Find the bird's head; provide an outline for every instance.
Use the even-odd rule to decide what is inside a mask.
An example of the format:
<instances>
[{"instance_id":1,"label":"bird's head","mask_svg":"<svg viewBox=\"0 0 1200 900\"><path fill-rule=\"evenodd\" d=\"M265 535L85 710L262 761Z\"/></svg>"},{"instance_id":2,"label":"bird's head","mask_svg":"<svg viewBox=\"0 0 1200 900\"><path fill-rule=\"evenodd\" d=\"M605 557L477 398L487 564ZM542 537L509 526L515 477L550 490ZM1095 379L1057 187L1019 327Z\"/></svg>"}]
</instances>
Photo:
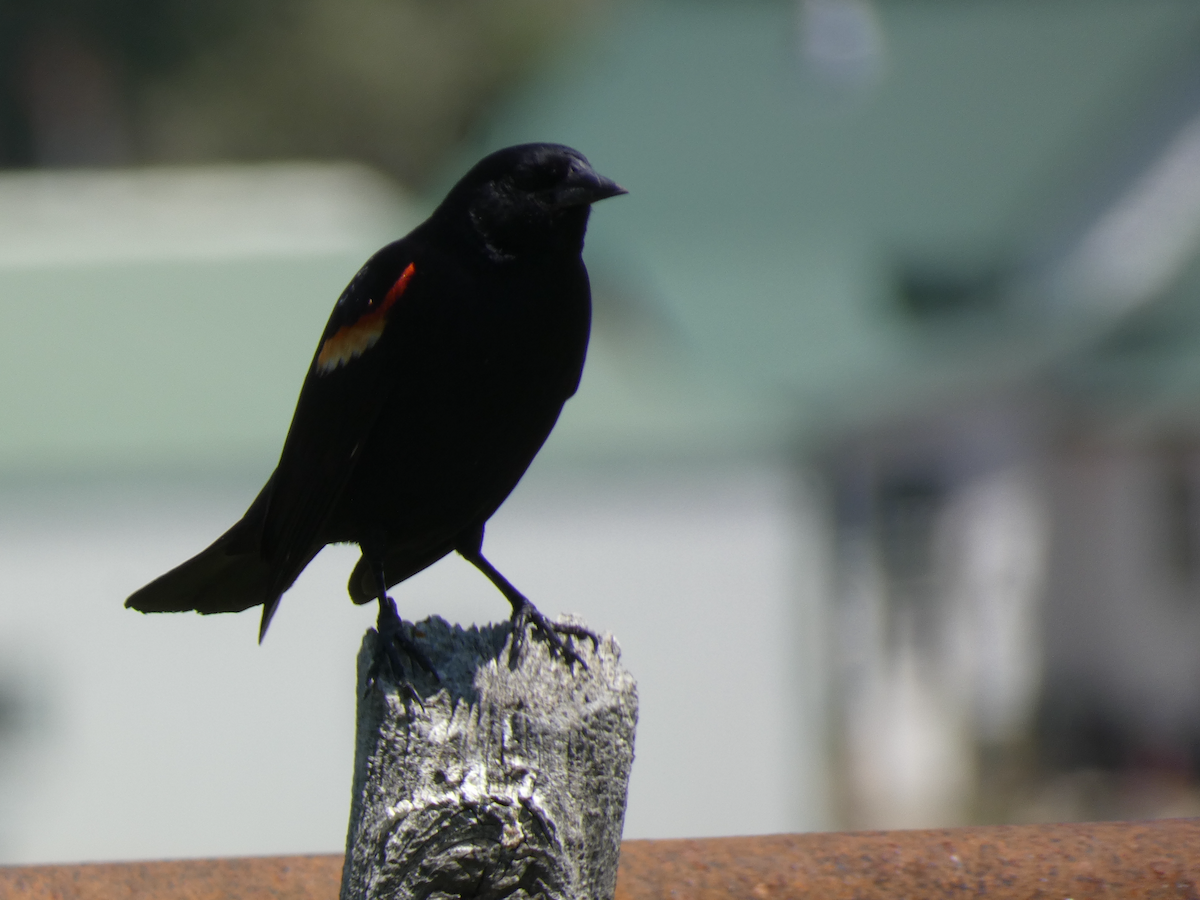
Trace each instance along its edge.
<instances>
[{"instance_id":1,"label":"bird's head","mask_svg":"<svg viewBox=\"0 0 1200 900\"><path fill-rule=\"evenodd\" d=\"M613 181L598 174L581 153L565 146L553 144L525 144L502 149L482 159L457 183L435 213L482 242L490 256L497 259L510 259L533 253L581 249L591 203L627 192Z\"/></svg>"}]
</instances>

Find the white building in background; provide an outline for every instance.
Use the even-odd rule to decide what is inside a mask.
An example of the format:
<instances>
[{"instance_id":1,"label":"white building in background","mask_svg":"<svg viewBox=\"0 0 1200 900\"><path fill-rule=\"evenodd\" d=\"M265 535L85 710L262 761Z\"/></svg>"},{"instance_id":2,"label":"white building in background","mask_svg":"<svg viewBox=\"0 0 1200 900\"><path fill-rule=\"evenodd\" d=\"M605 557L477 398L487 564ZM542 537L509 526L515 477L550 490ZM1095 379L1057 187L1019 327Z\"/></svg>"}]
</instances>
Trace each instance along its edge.
<instances>
[{"instance_id":1,"label":"white building in background","mask_svg":"<svg viewBox=\"0 0 1200 900\"><path fill-rule=\"evenodd\" d=\"M868 827L1079 815L1084 806L1032 797L1064 768L1089 764L1078 749L1110 740L1074 725L1053 736L1080 691L1062 691L1060 651L1080 662L1070 676L1108 697L1106 684L1177 685L1141 706L1171 705L1154 719L1187 721L1194 669L1180 649L1196 636L1188 617L1143 601L1152 590L1130 519L1105 520L1154 505L1090 502L1098 514L1078 523L1079 497L1067 504L1057 481L1076 461L1077 443L1127 441L1148 461L1163 441L1193 448L1200 433L1200 137L1198 97L1200 7L1190 3L1069 2L954 4L791 0L688 2L650 0L622 8L564 52L497 117L485 147L549 137L579 147L631 191L627 218L594 220L591 243L638 292L630 292L705 372L754 396L779 398L796 457L817 460L834 485L838 584L834 752L839 822ZM1176 727L1170 750L1179 784L1200 784L1200 742ZM1062 587L1091 563L1061 551L1086 546L1105 582L1091 606L1083 590ZM1089 717L1136 748L1148 732L1106 712ZM1087 672L1120 665L1128 676L1091 679ZM1116 797L1128 770L1103 773ZM1119 634L1102 621L1119 604ZM1158 636L1169 650L1152 659Z\"/></svg>"},{"instance_id":2,"label":"white building in background","mask_svg":"<svg viewBox=\"0 0 1200 900\"><path fill-rule=\"evenodd\" d=\"M1042 693L1043 616L1050 554L1050 508L1040 450L1026 422L1009 410L973 411L875 434L843 449L836 457L838 560L836 695L847 824L858 827L940 827L977 821L994 773L987 771L989 758L1005 759L1029 747Z\"/></svg>"}]
</instances>

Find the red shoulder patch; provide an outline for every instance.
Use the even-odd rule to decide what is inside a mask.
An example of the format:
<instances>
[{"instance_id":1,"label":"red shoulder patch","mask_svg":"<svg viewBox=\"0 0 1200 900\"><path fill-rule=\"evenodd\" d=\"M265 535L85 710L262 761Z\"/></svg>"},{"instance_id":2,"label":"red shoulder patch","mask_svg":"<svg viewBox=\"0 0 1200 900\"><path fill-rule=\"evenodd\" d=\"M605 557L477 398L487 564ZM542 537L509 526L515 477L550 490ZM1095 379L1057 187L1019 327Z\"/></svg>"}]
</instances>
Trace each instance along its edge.
<instances>
[{"instance_id":1,"label":"red shoulder patch","mask_svg":"<svg viewBox=\"0 0 1200 900\"><path fill-rule=\"evenodd\" d=\"M368 304L369 310L351 324L343 326L322 344L317 357L317 371L321 374L326 374L349 362L373 346L382 335L386 322L387 313L405 291L415 272L415 263L410 263L377 306L372 300Z\"/></svg>"}]
</instances>

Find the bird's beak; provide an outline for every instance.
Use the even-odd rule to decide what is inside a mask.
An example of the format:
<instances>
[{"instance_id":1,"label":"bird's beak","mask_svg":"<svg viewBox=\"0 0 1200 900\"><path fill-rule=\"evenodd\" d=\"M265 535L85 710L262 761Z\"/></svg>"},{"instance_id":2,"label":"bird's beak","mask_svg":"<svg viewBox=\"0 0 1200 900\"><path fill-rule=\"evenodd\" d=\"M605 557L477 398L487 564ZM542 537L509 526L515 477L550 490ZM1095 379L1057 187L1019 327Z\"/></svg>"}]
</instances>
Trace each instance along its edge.
<instances>
[{"instance_id":1,"label":"bird's beak","mask_svg":"<svg viewBox=\"0 0 1200 900\"><path fill-rule=\"evenodd\" d=\"M573 166L568 178L555 188L552 203L555 208L563 208L591 204L607 198L629 193L613 181L597 173L583 162Z\"/></svg>"}]
</instances>

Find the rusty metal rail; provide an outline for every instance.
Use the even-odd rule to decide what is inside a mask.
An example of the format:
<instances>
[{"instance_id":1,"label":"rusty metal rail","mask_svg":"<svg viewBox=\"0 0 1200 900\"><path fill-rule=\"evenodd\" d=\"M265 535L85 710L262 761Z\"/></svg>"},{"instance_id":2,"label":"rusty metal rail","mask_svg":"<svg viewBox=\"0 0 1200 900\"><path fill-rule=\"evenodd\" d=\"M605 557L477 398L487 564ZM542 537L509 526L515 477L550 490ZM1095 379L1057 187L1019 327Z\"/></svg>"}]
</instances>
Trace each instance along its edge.
<instances>
[{"instance_id":1,"label":"rusty metal rail","mask_svg":"<svg viewBox=\"0 0 1200 900\"><path fill-rule=\"evenodd\" d=\"M1103 898L1181 898L1200 900L1200 818L1141 822L985 827L939 830L810 834L687 840L627 841L623 846L616 900L800 900L805 897L826 900L929 900L972 897L1072 900ZM0 868L0 898L18 900L219 900L333 900L338 896L341 856L282 857Z\"/></svg>"}]
</instances>

